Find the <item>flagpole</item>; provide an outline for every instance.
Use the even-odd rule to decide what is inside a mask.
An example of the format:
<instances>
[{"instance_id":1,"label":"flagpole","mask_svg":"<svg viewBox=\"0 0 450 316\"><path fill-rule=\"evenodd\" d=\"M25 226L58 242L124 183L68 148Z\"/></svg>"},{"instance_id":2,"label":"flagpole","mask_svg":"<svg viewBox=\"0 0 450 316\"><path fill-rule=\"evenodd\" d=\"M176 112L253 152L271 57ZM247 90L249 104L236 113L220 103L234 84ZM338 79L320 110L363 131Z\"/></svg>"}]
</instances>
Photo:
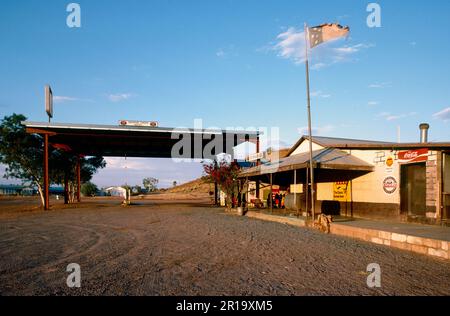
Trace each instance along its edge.
<instances>
[{"instance_id":1,"label":"flagpole","mask_svg":"<svg viewBox=\"0 0 450 316\"><path fill-rule=\"evenodd\" d=\"M312 133L311 120L310 97L310 88L309 71L308 48L308 41L307 37L308 29L306 22L304 25L305 41L305 55L306 77L306 81L307 103L308 125L309 143L309 163L310 173L309 171L310 176L311 190L310 188L311 196L312 217L313 223L315 218L315 212L314 189L314 174L312 150Z\"/></svg>"}]
</instances>

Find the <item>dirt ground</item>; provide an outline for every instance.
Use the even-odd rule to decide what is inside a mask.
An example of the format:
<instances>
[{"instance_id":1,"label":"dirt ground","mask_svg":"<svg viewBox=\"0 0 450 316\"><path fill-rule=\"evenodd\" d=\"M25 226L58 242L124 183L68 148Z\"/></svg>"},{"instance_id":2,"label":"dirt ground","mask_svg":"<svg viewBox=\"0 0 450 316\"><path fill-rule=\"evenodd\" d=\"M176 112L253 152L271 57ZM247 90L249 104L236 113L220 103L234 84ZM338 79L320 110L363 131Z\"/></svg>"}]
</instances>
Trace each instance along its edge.
<instances>
[{"instance_id":1,"label":"dirt ground","mask_svg":"<svg viewBox=\"0 0 450 316\"><path fill-rule=\"evenodd\" d=\"M450 264L446 261L347 238L323 234L317 231L226 214L221 209L208 206L209 197L191 195L178 199L165 200L160 196L150 199L135 200L133 206L123 207L118 199L92 198L77 206L64 207L60 201L54 201L54 210L46 212L36 209L36 199L0 199L0 295L395 295L450 295ZM368 263L379 263L382 273L380 289L370 289L366 284ZM68 288L66 266L71 263L78 263L81 267L81 288Z\"/></svg>"}]
</instances>

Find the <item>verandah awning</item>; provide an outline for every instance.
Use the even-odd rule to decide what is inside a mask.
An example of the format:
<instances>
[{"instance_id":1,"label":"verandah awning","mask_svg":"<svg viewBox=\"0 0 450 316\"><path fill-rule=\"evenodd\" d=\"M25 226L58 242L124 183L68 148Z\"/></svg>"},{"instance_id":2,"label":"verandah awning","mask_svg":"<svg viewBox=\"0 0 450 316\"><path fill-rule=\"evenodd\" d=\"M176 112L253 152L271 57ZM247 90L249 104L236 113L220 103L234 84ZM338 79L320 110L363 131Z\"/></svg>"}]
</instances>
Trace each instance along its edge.
<instances>
[{"instance_id":1,"label":"verandah awning","mask_svg":"<svg viewBox=\"0 0 450 316\"><path fill-rule=\"evenodd\" d=\"M313 151L313 166L315 170L315 182L329 182L350 180L356 178L374 170L374 166L346 152L332 148L327 148L319 150ZM309 152L303 153L283 158L278 162L271 163L253 167L244 170L240 173L239 178L262 179L271 174L276 174L279 184L286 184L293 183L293 170L300 170L297 174L297 182L304 182L306 178L306 170L309 166Z\"/></svg>"}]
</instances>

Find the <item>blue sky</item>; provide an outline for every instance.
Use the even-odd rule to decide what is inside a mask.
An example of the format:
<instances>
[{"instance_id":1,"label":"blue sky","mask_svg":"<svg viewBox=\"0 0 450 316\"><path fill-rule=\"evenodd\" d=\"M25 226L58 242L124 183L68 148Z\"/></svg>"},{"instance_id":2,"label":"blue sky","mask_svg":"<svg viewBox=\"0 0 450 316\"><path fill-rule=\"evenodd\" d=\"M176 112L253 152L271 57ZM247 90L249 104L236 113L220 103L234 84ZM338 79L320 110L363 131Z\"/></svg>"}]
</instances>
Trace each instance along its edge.
<instances>
[{"instance_id":1,"label":"blue sky","mask_svg":"<svg viewBox=\"0 0 450 316\"><path fill-rule=\"evenodd\" d=\"M418 141L418 123L430 122L430 141L450 141L450 62L448 58L450 31L447 24L450 1L376 1L381 7L381 28L369 28L366 23L368 1L351 0L333 1L211 1L182 0L176 1L76 1L81 7L81 28L69 28L66 24L68 1L37 1L2 1L0 5L0 116L8 115L14 112L25 114L30 120L45 121L43 86L49 82L56 96L53 122L116 124L121 119L158 120L162 126L192 126L194 119L201 118L205 127L279 127L281 144L293 144L307 125L306 114L305 79L301 33L305 21L311 26L327 22L338 22L351 28L350 38L322 45L311 52L311 81L313 126L316 135L396 141L399 126L401 141ZM201 171L199 164L175 165L171 161L128 159L126 166L122 157L116 159L94 179L101 185L129 183L139 183L143 176L157 176L165 186L175 180L182 182L196 177ZM121 172L126 167L129 175L126 180Z\"/></svg>"}]
</instances>

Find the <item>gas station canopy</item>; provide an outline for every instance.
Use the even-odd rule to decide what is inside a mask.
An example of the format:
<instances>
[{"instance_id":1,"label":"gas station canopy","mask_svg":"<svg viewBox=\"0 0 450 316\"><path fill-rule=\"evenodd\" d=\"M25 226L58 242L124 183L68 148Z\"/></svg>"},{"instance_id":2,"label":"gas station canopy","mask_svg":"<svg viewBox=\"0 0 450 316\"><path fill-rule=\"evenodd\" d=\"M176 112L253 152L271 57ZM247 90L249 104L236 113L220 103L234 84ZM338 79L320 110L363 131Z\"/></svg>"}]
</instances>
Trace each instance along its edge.
<instances>
[{"instance_id":1,"label":"gas station canopy","mask_svg":"<svg viewBox=\"0 0 450 316\"><path fill-rule=\"evenodd\" d=\"M58 123L32 122L26 121L21 123L26 126L27 132L49 136L49 143L54 147L72 151L81 155L91 156L98 155L102 156L171 158L174 145L178 148L181 143L186 145L177 153L184 158L212 159L216 155L222 153L233 154L233 147L246 142L258 142L260 132L256 131L246 131L180 128L153 127L143 126L101 125Z\"/></svg>"}]
</instances>

